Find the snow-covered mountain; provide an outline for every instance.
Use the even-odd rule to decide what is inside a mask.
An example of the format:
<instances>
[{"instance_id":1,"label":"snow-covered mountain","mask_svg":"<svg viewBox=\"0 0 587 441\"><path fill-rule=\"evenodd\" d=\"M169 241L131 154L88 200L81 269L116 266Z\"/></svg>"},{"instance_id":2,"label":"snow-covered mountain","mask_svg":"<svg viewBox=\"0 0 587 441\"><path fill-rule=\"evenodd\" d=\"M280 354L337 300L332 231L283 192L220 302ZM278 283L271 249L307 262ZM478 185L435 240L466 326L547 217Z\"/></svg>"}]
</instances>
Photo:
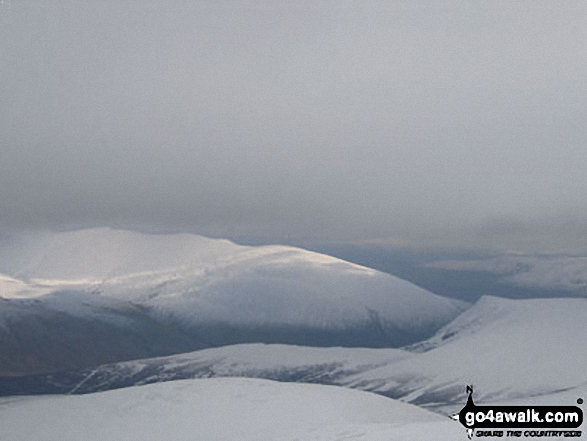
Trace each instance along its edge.
<instances>
[{"instance_id":1,"label":"snow-covered mountain","mask_svg":"<svg viewBox=\"0 0 587 441\"><path fill-rule=\"evenodd\" d=\"M102 229L40 236L0 253L0 332L0 395L60 392L68 396L1 398L0 425L4 439L101 439L158 439L172 433L175 439L301 439L330 440L349 439L421 440L466 439L462 426L426 410L447 414L464 406L464 385L474 384L476 404L572 404L587 395L587 299L573 298L514 300L485 296L472 306L435 296L397 278L327 256L289 247L243 247L230 242L189 235L159 236ZM10 374L68 369L72 370L45 375L6 377ZM318 383L346 388L288 384L283 382ZM305 347L283 343L310 344L316 346L372 346L368 347ZM243 342L258 342L210 348L204 347ZM365 390L392 398L376 397ZM31 418L42 424L30 425Z\"/></svg>"},{"instance_id":2,"label":"snow-covered mountain","mask_svg":"<svg viewBox=\"0 0 587 441\"><path fill-rule=\"evenodd\" d=\"M328 256L286 246L241 247L229 241L190 235L152 235L109 229L94 229L30 236L0 249L0 304L0 341L17 338L19 344L5 345L0 353L0 374L58 370L103 362L174 353L210 346L250 342L284 343L329 346L394 347L419 341L431 335L463 310L464 303L437 296L398 278ZM126 351L133 341L120 335L126 329L136 329L151 323L155 327L150 331L169 336L174 341L166 348L142 346L142 350ZM105 334L112 353L89 357L89 348ZM55 355L45 354L38 347L52 348ZM26 365L31 356L35 359L28 371ZM123 351L116 347L118 339L123 342ZM44 335L50 327L52 336Z\"/></svg>"},{"instance_id":3,"label":"snow-covered mountain","mask_svg":"<svg viewBox=\"0 0 587 441\"><path fill-rule=\"evenodd\" d=\"M409 357L411 353L398 349L346 348L339 347L325 348L272 344L242 344L202 350L183 354L117 363L73 371L34 376L12 377L0 377L0 396L9 395L71 393L82 394L151 383L193 378L224 377L245 377L270 379L285 382L298 382L328 384L345 384L350 376Z\"/></svg>"},{"instance_id":4,"label":"snow-covered mountain","mask_svg":"<svg viewBox=\"0 0 587 441\"><path fill-rule=\"evenodd\" d=\"M587 300L570 298L515 300L484 296L473 306L440 330L430 339L406 349L326 348L312 348L282 345L241 345L210 349L167 357L106 365L98 368L45 377L33 377L0 381L0 393L85 393L134 385L187 378L219 376L256 377L276 380L332 384L372 391L446 413L453 411L463 405L465 384L474 384L477 403L509 402L517 399L534 401L541 397L557 395L565 391L576 398L587 396L587 347L584 342L587 331Z\"/></svg>"},{"instance_id":5,"label":"snow-covered mountain","mask_svg":"<svg viewBox=\"0 0 587 441\"><path fill-rule=\"evenodd\" d=\"M0 299L0 375L21 375L25 373L50 372L125 360L189 351L206 346L194 337L186 335L175 324L151 317L142 306L111 298L98 296L85 292L62 291L31 299Z\"/></svg>"},{"instance_id":6,"label":"snow-covered mountain","mask_svg":"<svg viewBox=\"0 0 587 441\"><path fill-rule=\"evenodd\" d=\"M209 441L232 440L330 440L355 439L416 440L433 439L441 441L465 438L463 428L457 423L412 405L372 394L343 388L317 385L287 384L263 380L241 379L203 379L181 381L137 387L81 396L32 397L0 400L0 423L3 441L27 440L31 441L52 439L64 441L123 440L127 441L138 440L144 441L168 439Z\"/></svg>"},{"instance_id":7,"label":"snow-covered mountain","mask_svg":"<svg viewBox=\"0 0 587 441\"><path fill-rule=\"evenodd\" d=\"M463 384L474 384L478 402L510 401L515 399L548 395L559 391L575 389L587 391L587 346L584 339L587 334L587 300L570 298L513 300L485 296L426 342L413 348L422 351L409 358L374 369L361 375L349 378L349 385L395 396L400 395L407 401L418 404L425 403L429 406L444 405L460 401Z\"/></svg>"}]
</instances>

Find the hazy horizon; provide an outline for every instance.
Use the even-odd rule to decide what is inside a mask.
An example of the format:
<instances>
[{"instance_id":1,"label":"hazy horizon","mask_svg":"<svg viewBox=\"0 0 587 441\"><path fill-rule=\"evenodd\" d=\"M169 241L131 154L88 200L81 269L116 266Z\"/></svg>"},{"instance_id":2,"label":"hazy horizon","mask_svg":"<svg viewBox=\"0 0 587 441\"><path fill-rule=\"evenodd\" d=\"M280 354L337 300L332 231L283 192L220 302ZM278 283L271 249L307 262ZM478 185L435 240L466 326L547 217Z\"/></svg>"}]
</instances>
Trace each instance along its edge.
<instances>
[{"instance_id":1,"label":"hazy horizon","mask_svg":"<svg viewBox=\"0 0 587 441\"><path fill-rule=\"evenodd\" d=\"M366 2L307 2L285 5L262 1L240 2L34 2L14 0L0 4L0 231L109 226L160 232L187 231L211 236L263 241L369 243L532 251L587 252L587 155L585 151L587 102L587 29L583 24L587 11L585 2Z\"/></svg>"}]
</instances>

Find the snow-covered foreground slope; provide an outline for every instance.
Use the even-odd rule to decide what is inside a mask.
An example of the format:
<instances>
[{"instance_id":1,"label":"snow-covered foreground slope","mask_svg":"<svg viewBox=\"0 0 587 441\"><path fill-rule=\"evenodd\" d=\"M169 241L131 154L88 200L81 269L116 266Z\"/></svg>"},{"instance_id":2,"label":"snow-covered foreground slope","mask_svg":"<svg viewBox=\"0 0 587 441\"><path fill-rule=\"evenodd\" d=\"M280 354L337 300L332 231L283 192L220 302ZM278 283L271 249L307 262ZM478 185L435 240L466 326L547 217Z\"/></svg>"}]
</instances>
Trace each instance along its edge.
<instances>
[{"instance_id":1,"label":"snow-covered foreground slope","mask_svg":"<svg viewBox=\"0 0 587 441\"><path fill-rule=\"evenodd\" d=\"M31 316L40 317L51 327L51 316L58 313L61 327L66 326L66 317L92 321L99 315L102 323L114 323L119 326L130 309L161 326L174 326L195 343L190 348L249 342L287 343L326 346L338 345L349 346L392 347L415 342L427 337L462 311L464 304L435 295L398 278L328 256L286 246L247 247L223 240L205 238L193 235L152 235L108 229L94 229L33 236L0 249L0 273L10 274L0 277L0 335L22 334ZM87 347L100 337L88 331ZM30 334L31 346L39 346L38 335ZM64 345L71 345L63 328ZM0 356L0 373L4 356L6 352ZM161 355L166 353L154 351L150 355ZM66 363L61 368L73 366Z\"/></svg>"},{"instance_id":2,"label":"snow-covered foreground slope","mask_svg":"<svg viewBox=\"0 0 587 441\"><path fill-rule=\"evenodd\" d=\"M477 402L509 401L518 398L534 397L577 388L587 392L587 300L567 298L519 300L511 300L487 296L480 299L475 305L437 333L434 337L419 348L426 351L413 356L349 378L349 385L375 391L393 396L401 396L409 402L431 406L462 401L458 397L462 392L463 384L474 384Z\"/></svg>"},{"instance_id":3,"label":"snow-covered foreground slope","mask_svg":"<svg viewBox=\"0 0 587 441\"><path fill-rule=\"evenodd\" d=\"M372 439L403 440L417 439L454 440L465 435L461 426L445 418L414 406L369 393L328 386L278 383L264 380L240 379L206 379L202 380L186 380L79 396L32 397L0 400L0 424L3 441L29 440L92 441L139 440L143 441L172 439L176 441L187 440L305 440Z\"/></svg>"},{"instance_id":4,"label":"snow-covered foreground slope","mask_svg":"<svg viewBox=\"0 0 587 441\"><path fill-rule=\"evenodd\" d=\"M518 399L534 402L542 397L559 396L566 390L573 402L578 398L587 396L587 301L582 299L553 299L511 300L484 296L472 307L439 331L434 337L407 350L402 349L332 348L310 348L282 345L241 345L210 349L179 355L103 366L97 369L66 373L48 378L23 378L18 381L0 380L0 393L65 392L85 393L133 385L186 378L218 376L242 376L339 385L372 391L446 413L462 407L466 384L474 384L477 404L507 402Z\"/></svg>"},{"instance_id":5,"label":"snow-covered foreground slope","mask_svg":"<svg viewBox=\"0 0 587 441\"><path fill-rule=\"evenodd\" d=\"M0 424L3 441L39 440L132 441L186 440L211 441L237 440L246 441L301 441L341 441L350 439L368 441L444 441L467 440L465 429L457 422L412 405L373 394L332 386L281 383L264 380L226 378L214 379L184 380L79 396L69 395L0 399Z\"/></svg>"}]
</instances>

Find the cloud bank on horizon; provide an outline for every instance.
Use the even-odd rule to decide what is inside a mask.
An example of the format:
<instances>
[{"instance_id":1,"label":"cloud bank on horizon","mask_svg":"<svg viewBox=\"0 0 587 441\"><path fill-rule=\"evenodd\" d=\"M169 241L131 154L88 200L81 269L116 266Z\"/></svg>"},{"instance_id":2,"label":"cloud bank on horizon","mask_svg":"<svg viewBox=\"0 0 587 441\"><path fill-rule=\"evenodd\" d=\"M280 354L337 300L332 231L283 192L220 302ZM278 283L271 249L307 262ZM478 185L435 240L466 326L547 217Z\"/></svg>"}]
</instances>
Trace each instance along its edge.
<instances>
[{"instance_id":1,"label":"cloud bank on horizon","mask_svg":"<svg viewBox=\"0 0 587 441\"><path fill-rule=\"evenodd\" d=\"M587 295L587 258L583 256L563 255L558 254L550 255L521 255L505 254L484 259L462 260L442 260L424 264L423 267L459 271L484 271L498 275L502 282L509 283L524 287L548 289L583 295Z\"/></svg>"},{"instance_id":2,"label":"cloud bank on horizon","mask_svg":"<svg viewBox=\"0 0 587 441\"><path fill-rule=\"evenodd\" d=\"M135 226L196 231L221 235L245 234L355 240L386 237L437 238L441 233L469 244L587 248L587 156L585 152L587 100L587 30L583 22L587 8L583 2L444 2L434 5L424 2L298 2L294 5L276 5L269 2L174 3L56 2L30 3L14 0L0 9L0 207L0 229L99 225Z\"/></svg>"}]
</instances>

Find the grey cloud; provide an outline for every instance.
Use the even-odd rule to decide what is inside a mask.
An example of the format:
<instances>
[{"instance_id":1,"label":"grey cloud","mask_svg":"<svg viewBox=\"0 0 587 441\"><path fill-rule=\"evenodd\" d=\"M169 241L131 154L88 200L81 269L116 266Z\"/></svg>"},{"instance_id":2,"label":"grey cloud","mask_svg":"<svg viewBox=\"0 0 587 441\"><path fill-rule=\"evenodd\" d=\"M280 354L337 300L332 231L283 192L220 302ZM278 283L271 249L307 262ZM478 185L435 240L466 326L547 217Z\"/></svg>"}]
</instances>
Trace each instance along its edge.
<instances>
[{"instance_id":1,"label":"grey cloud","mask_svg":"<svg viewBox=\"0 0 587 441\"><path fill-rule=\"evenodd\" d=\"M478 3L456 2L302 2L287 6L269 2L27 2L14 0L1 11L0 48L0 224L3 228L76 225L140 225L246 234L299 235L345 239L360 239L395 236L426 237L448 233L476 237L471 231L496 219L518 225L549 224L555 234L563 229L550 219L557 216L585 225L587 190L584 116L587 112L587 30L582 22L587 10L583 2L496 2Z\"/></svg>"},{"instance_id":2,"label":"grey cloud","mask_svg":"<svg viewBox=\"0 0 587 441\"><path fill-rule=\"evenodd\" d=\"M573 293L579 295L587 296L587 257L583 256L561 255L502 255L491 258L474 260L455 260L437 261L423 265L428 268L433 268L460 271L485 271L500 275L503 282L510 283L525 287L547 289Z\"/></svg>"}]
</instances>

